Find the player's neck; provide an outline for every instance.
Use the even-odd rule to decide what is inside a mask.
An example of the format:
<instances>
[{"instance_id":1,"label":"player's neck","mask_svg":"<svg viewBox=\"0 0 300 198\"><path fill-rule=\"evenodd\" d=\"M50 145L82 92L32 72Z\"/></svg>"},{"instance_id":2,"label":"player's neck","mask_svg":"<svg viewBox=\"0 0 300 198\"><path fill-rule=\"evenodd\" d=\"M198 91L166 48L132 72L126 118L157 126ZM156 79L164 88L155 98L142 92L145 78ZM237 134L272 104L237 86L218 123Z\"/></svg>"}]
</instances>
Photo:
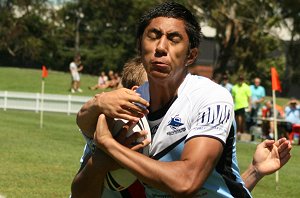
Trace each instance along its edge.
<instances>
[{"instance_id":1,"label":"player's neck","mask_svg":"<svg viewBox=\"0 0 300 198\"><path fill-rule=\"evenodd\" d=\"M183 80L180 81L180 83L174 83L173 85L167 86L160 86L154 83L155 84L151 84L150 80L149 82L150 86L150 111L153 112L154 112L162 108L171 101L178 96L177 95L178 89L181 84Z\"/></svg>"}]
</instances>

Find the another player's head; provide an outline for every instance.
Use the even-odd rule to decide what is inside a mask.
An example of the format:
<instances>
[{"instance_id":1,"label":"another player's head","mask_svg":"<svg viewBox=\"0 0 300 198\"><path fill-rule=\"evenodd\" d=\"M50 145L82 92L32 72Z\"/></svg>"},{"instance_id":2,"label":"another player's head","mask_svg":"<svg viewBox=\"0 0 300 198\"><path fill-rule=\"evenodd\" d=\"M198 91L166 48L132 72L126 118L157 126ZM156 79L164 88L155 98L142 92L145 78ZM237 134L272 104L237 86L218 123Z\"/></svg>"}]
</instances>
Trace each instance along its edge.
<instances>
[{"instance_id":1,"label":"another player's head","mask_svg":"<svg viewBox=\"0 0 300 198\"><path fill-rule=\"evenodd\" d=\"M135 88L135 86L139 86L143 84L143 83L147 81L147 76L140 57L135 57L126 62L123 69L122 74L121 83L123 87L130 89Z\"/></svg>"}]
</instances>

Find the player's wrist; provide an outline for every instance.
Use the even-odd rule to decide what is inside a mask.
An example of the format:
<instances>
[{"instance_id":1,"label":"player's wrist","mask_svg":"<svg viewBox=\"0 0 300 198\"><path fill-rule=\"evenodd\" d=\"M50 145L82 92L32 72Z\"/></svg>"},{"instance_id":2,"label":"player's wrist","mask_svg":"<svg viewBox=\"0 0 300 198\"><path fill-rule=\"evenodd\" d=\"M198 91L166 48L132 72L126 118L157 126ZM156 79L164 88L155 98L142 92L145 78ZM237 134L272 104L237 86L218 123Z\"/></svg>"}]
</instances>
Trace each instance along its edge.
<instances>
[{"instance_id":1,"label":"player's wrist","mask_svg":"<svg viewBox=\"0 0 300 198\"><path fill-rule=\"evenodd\" d=\"M250 174L254 175L254 177L258 180L262 179L264 176L264 174L259 171L259 166L258 168L257 164L252 163L250 166L250 169L252 173Z\"/></svg>"},{"instance_id":2,"label":"player's wrist","mask_svg":"<svg viewBox=\"0 0 300 198\"><path fill-rule=\"evenodd\" d=\"M102 112L103 114L104 110L102 102L103 101L106 94L107 93L103 92L99 94L96 94L94 98L93 105L95 112L97 115L98 117Z\"/></svg>"}]
</instances>

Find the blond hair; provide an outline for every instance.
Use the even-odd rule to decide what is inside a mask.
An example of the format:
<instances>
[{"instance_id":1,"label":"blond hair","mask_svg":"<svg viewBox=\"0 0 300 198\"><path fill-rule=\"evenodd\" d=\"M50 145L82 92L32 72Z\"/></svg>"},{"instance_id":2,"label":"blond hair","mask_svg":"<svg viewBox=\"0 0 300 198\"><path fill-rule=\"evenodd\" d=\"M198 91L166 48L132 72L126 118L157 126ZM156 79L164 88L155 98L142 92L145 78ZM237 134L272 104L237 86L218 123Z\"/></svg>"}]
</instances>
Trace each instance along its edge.
<instances>
[{"instance_id":1,"label":"blond hair","mask_svg":"<svg viewBox=\"0 0 300 198\"><path fill-rule=\"evenodd\" d=\"M122 82L123 87L130 89L134 86L139 86L143 84L147 79L146 73L144 68L140 57L135 57L126 62L123 68L122 75L121 84Z\"/></svg>"}]
</instances>

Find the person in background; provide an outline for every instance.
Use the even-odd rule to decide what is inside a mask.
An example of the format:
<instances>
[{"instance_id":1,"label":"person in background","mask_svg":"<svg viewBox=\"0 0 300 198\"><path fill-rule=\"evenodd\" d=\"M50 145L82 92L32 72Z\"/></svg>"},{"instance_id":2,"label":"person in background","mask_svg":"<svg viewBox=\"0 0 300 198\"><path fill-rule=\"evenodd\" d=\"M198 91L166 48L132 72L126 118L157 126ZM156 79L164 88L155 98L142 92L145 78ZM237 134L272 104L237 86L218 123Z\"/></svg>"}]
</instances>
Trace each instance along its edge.
<instances>
[{"instance_id":1,"label":"person in background","mask_svg":"<svg viewBox=\"0 0 300 198\"><path fill-rule=\"evenodd\" d=\"M250 85L251 95L251 106L250 119L248 119L247 126L248 131L250 127L257 124L257 120L258 112L260 111L265 99L266 93L265 94L265 89L262 85L261 87L261 79L257 77L255 79L254 77L253 83L254 84Z\"/></svg>"},{"instance_id":2,"label":"person in background","mask_svg":"<svg viewBox=\"0 0 300 198\"><path fill-rule=\"evenodd\" d=\"M274 139L274 121L272 120L274 116L273 105L273 101L269 100L267 100L266 102L265 100L265 104L261 109L262 113L262 117L267 119L262 121L262 127L264 134L263 134L265 138L270 139ZM280 119L284 119L285 117L285 115L282 107L276 104L275 108L277 113L276 118ZM277 122L277 126L283 126L283 124L279 122Z\"/></svg>"},{"instance_id":3,"label":"person in background","mask_svg":"<svg viewBox=\"0 0 300 198\"><path fill-rule=\"evenodd\" d=\"M230 83L229 82L228 75L227 74L223 74L221 84L224 88L226 88L231 94L232 90L233 85Z\"/></svg>"},{"instance_id":4,"label":"person in background","mask_svg":"<svg viewBox=\"0 0 300 198\"><path fill-rule=\"evenodd\" d=\"M115 89L120 85L121 79L121 78L118 72L115 72L114 75L114 82L115 80L114 89Z\"/></svg>"},{"instance_id":5,"label":"person in background","mask_svg":"<svg viewBox=\"0 0 300 198\"><path fill-rule=\"evenodd\" d=\"M72 81L71 82L71 90L70 88L71 93L80 92L82 92L82 89L80 89L80 77L79 72L83 70L83 66L81 62L81 56L78 54L77 53L74 57L73 61L70 63L69 68L71 76Z\"/></svg>"},{"instance_id":6,"label":"person in background","mask_svg":"<svg viewBox=\"0 0 300 198\"><path fill-rule=\"evenodd\" d=\"M115 89L117 87L118 83L117 79L116 78L115 72L112 70L111 69L108 73L108 79L107 88Z\"/></svg>"},{"instance_id":7,"label":"person in background","mask_svg":"<svg viewBox=\"0 0 300 198\"><path fill-rule=\"evenodd\" d=\"M245 128L246 110L251 110L251 92L250 88L248 84L244 82L244 77L243 75L239 75L238 79L238 83L233 86L232 90L232 94L234 102L234 107L235 117L237 124L237 132L239 136L242 133L244 133Z\"/></svg>"},{"instance_id":8,"label":"person in background","mask_svg":"<svg viewBox=\"0 0 300 198\"><path fill-rule=\"evenodd\" d=\"M99 89L103 89L107 88L108 78L104 71L103 70L100 74L99 78L98 79L98 83L96 85L88 87L90 88L88 89L94 90Z\"/></svg>"},{"instance_id":9,"label":"person in background","mask_svg":"<svg viewBox=\"0 0 300 198\"><path fill-rule=\"evenodd\" d=\"M296 124L300 124L300 105L298 100L294 97L292 97L288 102L284 110L285 112L285 119L287 122L287 131L290 132L292 131L292 125Z\"/></svg>"}]
</instances>

